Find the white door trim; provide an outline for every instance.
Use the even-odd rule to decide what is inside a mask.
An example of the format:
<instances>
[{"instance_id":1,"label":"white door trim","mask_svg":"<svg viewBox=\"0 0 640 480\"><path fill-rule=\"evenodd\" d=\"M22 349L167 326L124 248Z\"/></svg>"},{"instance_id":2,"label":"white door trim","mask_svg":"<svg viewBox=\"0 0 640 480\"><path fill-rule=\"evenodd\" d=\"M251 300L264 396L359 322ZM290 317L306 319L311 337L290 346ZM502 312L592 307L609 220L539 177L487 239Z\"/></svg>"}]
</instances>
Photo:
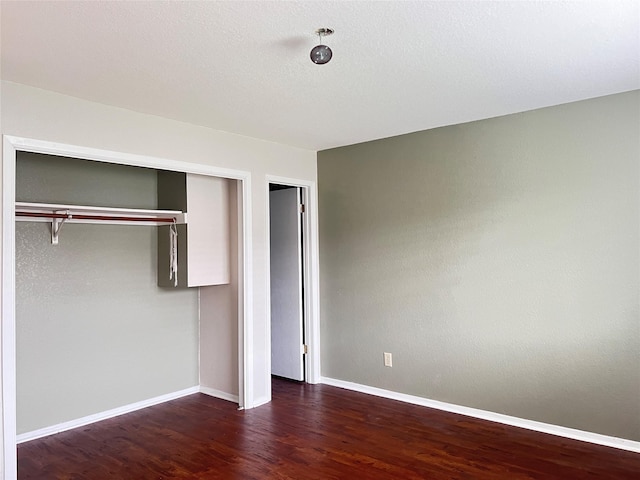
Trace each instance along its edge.
<instances>
[{"instance_id":1,"label":"white door trim","mask_svg":"<svg viewBox=\"0 0 640 480\"><path fill-rule=\"evenodd\" d=\"M16 381L15 320L15 166L16 147L5 137L3 144L3 190L2 203L3 207L2 218L2 319L1 325L2 347L2 404L3 442L2 463L4 474L4 479L17 479L17 455L16 448L17 444L16 421Z\"/></svg>"},{"instance_id":2,"label":"white door trim","mask_svg":"<svg viewBox=\"0 0 640 480\"><path fill-rule=\"evenodd\" d=\"M319 306L319 259L317 193L316 182L311 181L271 175L267 175L265 184L266 196L266 231L269 231L269 183L298 187L302 188L302 194L306 214L303 218L304 279L305 291L304 303L305 317L305 329L308 348L305 376L307 383L315 384L321 382ZM271 342L270 295L266 294L267 300L268 330L265 336L268 366L268 372L271 373ZM267 258L266 272L270 272L270 250L268 246L266 250ZM267 292L270 292L270 275L267 275Z\"/></svg>"},{"instance_id":3,"label":"white door trim","mask_svg":"<svg viewBox=\"0 0 640 480\"><path fill-rule=\"evenodd\" d=\"M3 437L2 464L4 468L4 479L17 479L16 432L16 367L15 322L15 185L16 153L20 151L46 154L111 163L223 177L240 181L239 198L241 202L242 221L238 222L239 253L239 311L238 316L239 338L239 372L240 408L250 408L254 407L253 336L253 267L252 254L253 244L251 222L251 172L121 152L117 152L13 136L3 135L2 196L2 319L1 323L2 367L2 433Z\"/></svg>"}]
</instances>

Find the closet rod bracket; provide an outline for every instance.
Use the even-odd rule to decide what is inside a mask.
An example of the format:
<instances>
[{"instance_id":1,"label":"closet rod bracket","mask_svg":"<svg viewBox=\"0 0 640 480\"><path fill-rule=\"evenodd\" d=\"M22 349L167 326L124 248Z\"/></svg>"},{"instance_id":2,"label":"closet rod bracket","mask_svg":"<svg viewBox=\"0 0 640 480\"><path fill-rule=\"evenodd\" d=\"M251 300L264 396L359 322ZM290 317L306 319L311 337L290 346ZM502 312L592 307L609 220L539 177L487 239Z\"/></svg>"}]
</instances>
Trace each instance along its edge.
<instances>
[{"instance_id":1,"label":"closet rod bracket","mask_svg":"<svg viewBox=\"0 0 640 480\"><path fill-rule=\"evenodd\" d=\"M51 245L58 245L59 241L59 235L63 225L66 220L72 218L72 214L68 211L66 211L66 217L62 218L52 218L51 229Z\"/></svg>"}]
</instances>

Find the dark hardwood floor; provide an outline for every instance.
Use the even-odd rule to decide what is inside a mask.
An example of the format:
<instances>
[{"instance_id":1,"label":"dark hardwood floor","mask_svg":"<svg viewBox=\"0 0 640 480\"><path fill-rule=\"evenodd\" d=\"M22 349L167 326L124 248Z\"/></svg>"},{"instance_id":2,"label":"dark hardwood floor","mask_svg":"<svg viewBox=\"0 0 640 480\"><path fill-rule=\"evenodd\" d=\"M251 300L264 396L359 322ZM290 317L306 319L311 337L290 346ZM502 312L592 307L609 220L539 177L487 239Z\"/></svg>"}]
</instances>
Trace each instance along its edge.
<instances>
[{"instance_id":1,"label":"dark hardwood floor","mask_svg":"<svg viewBox=\"0 0 640 480\"><path fill-rule=\"evenodd\" d=\"M296 479L640 479L640 454L594 445L370 396L324 385L307 385L275 379L273 383L273 403L252 410L239 412L232 403L197 394L91 425L18 445L19 479Z\"/></svg>"}]
</instances>

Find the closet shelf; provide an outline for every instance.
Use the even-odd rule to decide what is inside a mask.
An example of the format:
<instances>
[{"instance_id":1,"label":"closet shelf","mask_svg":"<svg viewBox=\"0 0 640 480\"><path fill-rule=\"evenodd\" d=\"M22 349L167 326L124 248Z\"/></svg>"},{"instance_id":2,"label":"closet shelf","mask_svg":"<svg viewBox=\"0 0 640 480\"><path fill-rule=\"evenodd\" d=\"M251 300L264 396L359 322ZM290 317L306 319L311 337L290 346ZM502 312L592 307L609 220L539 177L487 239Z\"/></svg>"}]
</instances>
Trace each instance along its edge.
<instances>
[{"instance_id":1,"label":"closet shelf","mask_svg":"<svg viewBox=\"0 0 640 480\"><path fill-rule=\"evenodd\" d=\"M161 225L186 223L186 214L180 211L120 208L74 205L21 202L15 202L15 213L16 221L47 222L52 224L52 243L57 245L60 229L64 223L88 223L93 224L102 223L122 225L143 224L154 226Z\"/></svg>"}]
</instances>

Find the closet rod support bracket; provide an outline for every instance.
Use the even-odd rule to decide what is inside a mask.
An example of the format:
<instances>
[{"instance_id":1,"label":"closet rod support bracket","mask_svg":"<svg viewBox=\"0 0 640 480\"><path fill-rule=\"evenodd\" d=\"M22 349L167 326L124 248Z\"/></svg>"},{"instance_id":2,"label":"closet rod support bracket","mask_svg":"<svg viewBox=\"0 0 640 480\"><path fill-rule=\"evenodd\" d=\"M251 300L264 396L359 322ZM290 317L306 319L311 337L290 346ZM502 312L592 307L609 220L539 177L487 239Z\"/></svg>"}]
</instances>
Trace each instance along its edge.
<instances>
[{"instance_id":1,"label":"closet rod support bracket","mask_svg":"<svg viewBox=\"0 0 640 480\"><path fill-rule=\"evenodd\" d=\"M51 245L58 245L59 241L59 235L63 225L66 220L72 218L72 216L68 211L64 213L68 216L65 218L53 218L51 226Z\"/></svg>"}]
</instances>

